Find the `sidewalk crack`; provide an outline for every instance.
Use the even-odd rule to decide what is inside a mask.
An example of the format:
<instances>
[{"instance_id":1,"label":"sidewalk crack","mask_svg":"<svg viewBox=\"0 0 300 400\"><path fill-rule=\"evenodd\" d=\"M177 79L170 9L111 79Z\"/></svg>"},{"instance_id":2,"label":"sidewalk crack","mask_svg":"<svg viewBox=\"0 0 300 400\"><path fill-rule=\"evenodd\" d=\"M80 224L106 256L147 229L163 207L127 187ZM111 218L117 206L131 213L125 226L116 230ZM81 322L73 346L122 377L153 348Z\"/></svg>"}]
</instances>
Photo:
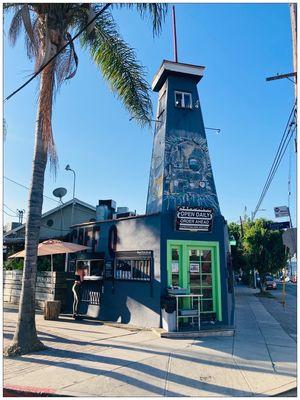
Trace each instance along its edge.
<instances>
[{"instance_id":1,"label":"sidewalk crack","mask_svg":"<svg viewBox=\"0 0 300 400\"><path fill-rule=\"evenodd\" d=\"M169 353L167 365L166 372L166 374L164 388L163 397L166 397L167 388L168 384L168 378L171 366L171 360L172 358L171 353Z\"/></svg>"}]
</instances>

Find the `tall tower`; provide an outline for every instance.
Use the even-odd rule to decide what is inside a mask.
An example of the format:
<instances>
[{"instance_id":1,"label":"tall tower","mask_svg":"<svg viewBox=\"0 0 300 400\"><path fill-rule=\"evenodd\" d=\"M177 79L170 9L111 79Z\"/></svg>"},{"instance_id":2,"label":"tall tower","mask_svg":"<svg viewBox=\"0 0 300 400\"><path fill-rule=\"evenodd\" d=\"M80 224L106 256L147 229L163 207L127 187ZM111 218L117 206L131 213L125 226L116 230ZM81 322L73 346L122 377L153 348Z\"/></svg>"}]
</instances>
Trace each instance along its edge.
<instances>
[{"instance_id":1,"label":"tall tower","mask_svg":"<svg viewBox=\"0 0 300 400\"><path fill-rule=\"evenodd\" d=\"M197 88L197 84L203 76L204 67L164 60L153 80L152 87L159 95L152 157L146 210L147 214L158 212L167 213L175 211L178 206L196 206L212 208L215 216L219 215L220 211L209 154L200 103Z\"/></svg>"}]
</instances>

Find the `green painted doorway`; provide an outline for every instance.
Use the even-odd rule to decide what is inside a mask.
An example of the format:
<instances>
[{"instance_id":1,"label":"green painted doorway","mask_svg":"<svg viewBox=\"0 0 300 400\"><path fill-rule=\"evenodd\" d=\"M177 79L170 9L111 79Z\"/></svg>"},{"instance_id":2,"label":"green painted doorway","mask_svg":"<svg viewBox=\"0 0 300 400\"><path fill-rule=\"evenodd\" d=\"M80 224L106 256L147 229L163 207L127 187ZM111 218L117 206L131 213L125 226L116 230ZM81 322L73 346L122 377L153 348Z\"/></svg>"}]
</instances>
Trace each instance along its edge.
<instances>
[{"instance_id":1,"label":"green painted doorway","mask_svg":"<svg viewBox=\"0 0 300 400\"><path fill-rule=\"evenodd\" d=\"M202 294L201 303L201 315L202 319L215 319L222 322L221 292L220 277L220 267L219 246L219 242L186 241L171 240L167 240L167 258L168 280L168 286L178 286L187 289L190 294Z\"/></svg>"}]
</instances>

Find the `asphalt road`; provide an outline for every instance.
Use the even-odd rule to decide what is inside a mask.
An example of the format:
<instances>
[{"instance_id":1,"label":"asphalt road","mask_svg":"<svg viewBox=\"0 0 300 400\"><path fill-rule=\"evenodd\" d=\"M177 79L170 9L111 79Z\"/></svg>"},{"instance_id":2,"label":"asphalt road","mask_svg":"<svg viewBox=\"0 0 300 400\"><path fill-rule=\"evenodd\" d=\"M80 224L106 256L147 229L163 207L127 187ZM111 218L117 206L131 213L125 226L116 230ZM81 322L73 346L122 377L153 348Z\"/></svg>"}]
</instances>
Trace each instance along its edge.
<instances>
[{"instance_id":1,"label":"asphalt road","mask_svg":"<svg viewBox=\"0 0 300 400\"><path fill-rule=\"evenodd\" d=\"M282 284L278 284L278 290L269 290L268 292L275 297L270 298L266 297L259 297L260 300L269 313L278 321L283 329L296 341L297 337L297 285L292 283L286 283L286 292L285 305L282 304Z\"/></svg>"},{"instance_id":2,"label":"asphalt road","mask_svg":"<svg viewBox=\"0 0 300 400\"><path fill-rule=\"evenodd\" d=\"M286 283L286 292L294 296L297 296L297 284L293 283ZM277 281L278 290L282 291L282 285L283 287L282 283L278 283Z\"/></svg>"}]
</instances>

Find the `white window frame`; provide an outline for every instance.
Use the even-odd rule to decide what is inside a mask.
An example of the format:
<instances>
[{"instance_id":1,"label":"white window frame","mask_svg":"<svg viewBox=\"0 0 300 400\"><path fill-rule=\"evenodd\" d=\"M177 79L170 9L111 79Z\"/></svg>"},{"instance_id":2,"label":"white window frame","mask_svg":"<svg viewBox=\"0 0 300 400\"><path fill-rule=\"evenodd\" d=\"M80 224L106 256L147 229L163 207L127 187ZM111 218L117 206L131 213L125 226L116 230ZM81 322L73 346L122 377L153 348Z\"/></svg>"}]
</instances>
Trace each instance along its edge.
<instances>
[{"instance_id":1,"label":"white window frame","mask_svg":"<svg viewBox=\"0 0 300 400\"><path fill-rule=\"evenodd\" d=\"M176 90L174 93L175 105L175 107L180 108L185 108L192 109L193 105L192 104L192 94L189 92L185 92ZM181 105L177 105L176 102L176 95L179 94L182 96L182 100ZM184 96L187 95L190 97L190 105L188 108L185 104L185 101Z\"/></svg>"}]
</instances>

